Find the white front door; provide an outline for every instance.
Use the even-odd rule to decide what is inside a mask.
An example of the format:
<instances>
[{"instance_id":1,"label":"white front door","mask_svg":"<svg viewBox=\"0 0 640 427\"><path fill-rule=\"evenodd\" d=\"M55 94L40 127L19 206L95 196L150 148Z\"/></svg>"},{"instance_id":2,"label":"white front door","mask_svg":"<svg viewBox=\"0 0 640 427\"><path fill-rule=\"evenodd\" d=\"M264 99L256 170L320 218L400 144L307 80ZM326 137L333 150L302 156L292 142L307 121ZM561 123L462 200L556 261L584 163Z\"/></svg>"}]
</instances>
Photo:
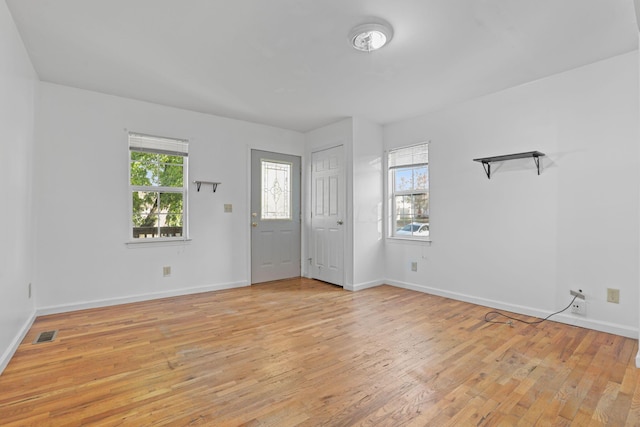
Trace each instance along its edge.
<instances>
[{"instance_id":1,"label":"white front door","mask_svg":"<svg viewBox=\"0 0 640 427\"><path fill-rule=\"evenodd\" d=\"M343 159L343 145L312 153L311 192L312 207L311 228L311 266L310 277L342 286L344 285L344 226L345 189Z\"/></svg>"},{"instance_id":2,"label":"white front door","mask_svg":"<svg viewBox=\"0 0 640 427\"><path fill-rule=\"evenodd\" d=\"M301 157L256 150L251 150L251 216L250 220L251 234L251 283L257 283L300 276L301 268L300 177Z\"/></svg>"}]
</instances>

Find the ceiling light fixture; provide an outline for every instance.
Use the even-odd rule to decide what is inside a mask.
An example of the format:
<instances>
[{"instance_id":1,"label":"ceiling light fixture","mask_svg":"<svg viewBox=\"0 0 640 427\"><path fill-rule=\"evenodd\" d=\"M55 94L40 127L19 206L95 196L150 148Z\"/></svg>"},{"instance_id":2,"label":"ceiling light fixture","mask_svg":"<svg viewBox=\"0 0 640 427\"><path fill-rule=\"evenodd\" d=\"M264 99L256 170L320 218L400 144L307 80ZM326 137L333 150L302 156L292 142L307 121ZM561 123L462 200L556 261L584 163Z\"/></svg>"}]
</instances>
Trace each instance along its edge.
<instances>
[{"instance_id":1,"label":"ceiling light fixture","mask_svg":"<svg viewBox=\"0 0 640 427\"><path fill-rule=\"evenodd\" d=\"M376 23L370 23L359 25L352 29L349 35L349 39L353 48L360 51L370 52L381 48L390 42L393 36L393 29L389 24L380 20Z\"/></svg>"}]
</instances>

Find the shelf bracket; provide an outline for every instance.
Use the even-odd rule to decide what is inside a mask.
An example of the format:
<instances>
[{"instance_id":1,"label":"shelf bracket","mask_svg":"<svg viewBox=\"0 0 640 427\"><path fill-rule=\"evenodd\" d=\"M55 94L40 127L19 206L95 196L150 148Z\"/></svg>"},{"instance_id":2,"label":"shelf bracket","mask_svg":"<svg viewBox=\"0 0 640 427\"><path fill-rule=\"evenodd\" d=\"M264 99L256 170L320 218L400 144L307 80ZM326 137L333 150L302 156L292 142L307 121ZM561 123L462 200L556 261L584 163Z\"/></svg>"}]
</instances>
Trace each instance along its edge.
<instances>
[{"instance_id":1,"label":"shelf bracket","mask_svg":"<svg viewBox=\"0 0 640 427\"><path fill-rule=\"evenodd\" d=\"M535 156L534 154L533 158L535 165L536 163L537 170L537 174L540 175L540 160L539 156Z\"/></svg>"},{"instance_id":2,"label":"shelf bracket","mask_svg":"<svg viewBox=\"0 0 640 427\"><path fill-rule=\"evenodd\" d=\"M488 178L489 179L490 179L491 171L491 164L488 162L482 162L483 167Z\"/></svg>"},{"instance_id":3,"label":"shelf bracket","mask_svg":"<svg viewBox=\"0 0 640 427\"><path fill-rule=\"evenodd\" d=\"M198 192L200 191L202 183L203 184L211 184L212 186L213 192L215 193L217 189L217 187L220 183L221 182L216 182L206 181L194 180L196 181L192 181L196 184L196 188Z\"/></svg>"}]
</instances>

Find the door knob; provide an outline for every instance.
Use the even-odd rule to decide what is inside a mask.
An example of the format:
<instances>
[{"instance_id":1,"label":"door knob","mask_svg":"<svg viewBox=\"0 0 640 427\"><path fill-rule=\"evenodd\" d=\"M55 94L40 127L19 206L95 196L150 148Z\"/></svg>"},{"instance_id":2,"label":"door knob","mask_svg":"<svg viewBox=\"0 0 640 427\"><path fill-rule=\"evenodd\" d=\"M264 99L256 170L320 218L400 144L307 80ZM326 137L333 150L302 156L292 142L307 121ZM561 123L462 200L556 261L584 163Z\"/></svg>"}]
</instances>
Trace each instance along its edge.
<instances>
[{"instance_id":1,"label":"door knob","mask_svg":"<svg viewBox=\"0 0 640 427\"><path fill-rule=\"evenodd\" d=\"M342 220L338 220L337 223L339 225L343 225L343 221Z\"/></svg>"},{"instance_id":2,"label":"door knob","mask_svg":"<svg viewBox=\"0 0 640 427\"><path fill-rule=\"evenodd\" d=\"M251 226L255 228L256 227L257 227L258 224L256 222L252 222Z\"/></svg>"}]
</instances>

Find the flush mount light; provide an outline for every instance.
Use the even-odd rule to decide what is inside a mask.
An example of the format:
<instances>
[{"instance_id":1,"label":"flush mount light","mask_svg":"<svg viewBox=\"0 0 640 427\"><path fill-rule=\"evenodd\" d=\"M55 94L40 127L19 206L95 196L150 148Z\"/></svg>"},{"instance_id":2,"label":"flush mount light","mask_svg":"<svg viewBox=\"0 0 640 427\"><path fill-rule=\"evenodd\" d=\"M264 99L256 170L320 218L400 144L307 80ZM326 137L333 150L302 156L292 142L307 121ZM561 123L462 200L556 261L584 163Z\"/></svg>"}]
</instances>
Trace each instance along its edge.
<instances>
[{"instance_id":1,"label":"flush mount light","mask_svg":"<svg viewBox=\"0 0 640 427\"><path fill-rule=\"evenodd\" d=\"M378 22L374 23L369 23L360 25L351 30L349 37L352 47L360 51L370 52L379 49L390 42L393 36L393 31L391 26L385 22Z\"/></svg>"}]
</instances>

